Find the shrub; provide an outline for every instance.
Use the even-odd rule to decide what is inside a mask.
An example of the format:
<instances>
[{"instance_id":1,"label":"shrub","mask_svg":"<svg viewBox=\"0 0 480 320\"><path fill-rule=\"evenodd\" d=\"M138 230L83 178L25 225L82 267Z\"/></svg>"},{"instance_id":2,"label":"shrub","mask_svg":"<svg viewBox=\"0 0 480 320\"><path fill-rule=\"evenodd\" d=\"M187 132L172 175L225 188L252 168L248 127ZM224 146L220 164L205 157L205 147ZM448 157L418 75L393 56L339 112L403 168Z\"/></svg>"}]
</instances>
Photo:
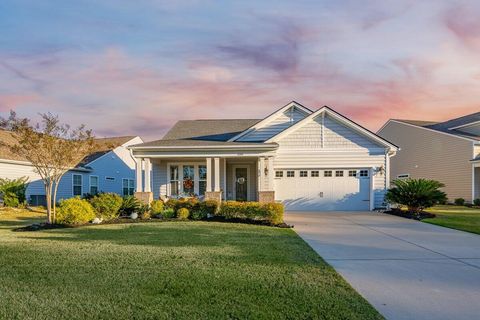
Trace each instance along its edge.
<instances>
[{"instance_id":1,"label":"shrub","mask_svg":"<svg viewBox=\"0 0 480 320\"><path fill-rule=\"evenodd\" d=\"M199 210L198 210L191 212L190 217L193 220L202 220L207 218L208 214L208 212L201 209Z\"/></svg>"},{"instance_id":2,"label":"shrub","mask_svg":"<svg viewBox=\"0 0 480 320\"><path fill-rule=\"evenodd\" d=\"M393 187L386 192L386 201L392 204L398 204L406 206L409 212L418 216L423 209L427 208L446 200L446 194L439 189L445 185L435 180L419 179L409 179L403 180L397 179L392 182Z\"/></svg>"},{"instance_id":3,"label":"shrub","mask_svg":"<svg viewBox=\"0 0 480 320\"><path fill-rule=\"evenodd\" d=\"M56 222L63 224L81 224L86 223L92 220L96 217L95 212L91 204L86 200L77 197L60 201L60 203L57 212Z\"/></svg>"},{"instance_id":4,"label":"shrub","mask_svg":"<svg viewBox=\"0 0 480 320\"><path fill-rule=\"evenodd\" d=\"M480 198L478 198L474 200L473 203L475 206L480 206Z\"/></svg>"},{"instance_id":5,"label":"shrub","mask_svg":"<svg viewBox=\"0 0 480 320\"><path fill-rule=\"evenodd\" d=\"M456 198L454 201L455 205L460 206L464 206L465 204L465 199L463 198Z\"/></svg>"},{"instance_id":6,"label":"shrub","mask_svg":"<svg viewBox=\"0 0 480 320\"><path fill-rule=\"evenodd\" d=\"M207 201L200 202L198 206L198 210L204 212L206 212L207 214L216 215L219 209L219 205L218 201L214 200L205 200Z\"/></svg>"},{"instance_id":7,"label":"shrub","mask_svg":"<svg viewBox=\"0 0 480 320\"><path fill-rule=\"evenodd\" d=\"M132 213L137 212L141 204L139 200L133 196L127 196L123 198L122 204L119 211L119 214L125 216L130 216Z\"/></svg>"},{"instance_id":8,"label":"shrub","mask_svg":"<svg viewBox=\"0 0 480 320\"><path fill-rule=\"evenodd\" d=\"M114 193L102 193L93 197L90 201L97 214L97 218L98 217L105 220L111 220L117 218L119 214L119 211L122 206L123 199L118 195Z\"/></svg>"},{"instance_id":9,"label":"shrub","mask_svg":"<svg viewBox=\"0 0 480 320\"><path fill-rule=\"evenodd\" d=\"M161 214L164 219L168 219L175 218L175 212L173 208L167 208L163 210Z\"/></svg>"},{"instance_id":10,"label":"shrub","mask_svg":"<svg viewBox=\"0 0 480 320\"><path fill-rule=\"evenodd\" d=\"M181 208L177 210L176 215L177 213L177 218L183 220L188 219L188 218L190 214L189 210L186 208Z\"/></svg>"},{"instance_id":11,"label":"shrub","mask_svg":"<svg viewBox=\"0 0 480 320\"><path fill-rule=\"evenodd\" d=\"M26 196L25 196L28 183L27 184L28 178L26 177L20 177L22 178L14 179L0 178L0 193L3 197L4 205L8 207L17 207L21 204L26 203Z\"/></svg>"},{"instance_id":12,"label":"shrub","mask_svg":"<svg viewBox=\"0 0 480 320\"><path fill-rule=\"evenodd\" d=\"M279 224L283 222L283 218L284 208L282 204L278 203L267 203L249 202L245 202L227 201L222 204L218 213L220 215L228 219L239 218L239 219L262 220L267 221L273 224Z\"/></svg>"},{"instance_id":13,"label":"shrub","mask_svg":"<svg viewBox=\"0 0 480 320\"><path fill-rule=\"evenodd\" d=\"M150 208L151 214L155 215L160 214L163 212L164 208L164 204L162 200L153 200L150 205Z\"/></svg>"},{"instance_id":14,"label":"shrub","mask_svg":"<svg viewBox=\"0 0 480 320\"><path fill-rule=\"evenodd\" d=\"M140 204L140 205L137 210L137 212L139 215L141 219L150 219L151 215L150 209L149 205L145 204Z\"/></svg>"}]
</instances>

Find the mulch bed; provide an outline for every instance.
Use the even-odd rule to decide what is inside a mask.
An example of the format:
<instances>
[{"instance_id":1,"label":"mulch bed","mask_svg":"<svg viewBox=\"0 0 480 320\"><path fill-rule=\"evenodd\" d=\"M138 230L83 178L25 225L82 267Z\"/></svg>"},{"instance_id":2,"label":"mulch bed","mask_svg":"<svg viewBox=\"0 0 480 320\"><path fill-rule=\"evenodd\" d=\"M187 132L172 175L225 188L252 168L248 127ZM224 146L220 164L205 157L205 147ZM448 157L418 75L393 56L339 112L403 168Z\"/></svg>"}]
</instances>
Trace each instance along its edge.
<instances>
[{"instance_id":1,"label":"mulch bed","mask_svg":"<svg viewBox=\"0 0 480 320\"><path fill-rule=\"evenodd\" d=\"M164 219L152 217L151 219L141 219L119 218L95 224L94 223L78 224L59 224L37 223L23 227L13 229L13 231L18 232L22 232L37 231L54 229L73 228L85 227L98 225L113 224L119 224L142 223L148 222L169 221L195 221L193 220L186 220L168 219ZM234 223L238 223L258 225L275 227L280 228L292 228L294 227L284 223L275 225L267 221L235 218L233 219L227 219L223 217L216 216L214 217L196 221L210 221L215 222Z\"/></svg>"},{"instance_id":2,"label":"mulch bed","mask_svg":"<svg viewBox=\"0 0 480 320\"><path fill-rule=\"evenodd\" d=\"M410 212L395 208L388 211L385 211L384 213L393 215L405 218L417 220L422 220L426 218L434 218L437 217L433 214L428 212L422 211L419 216L414 215Z\"/></svg>"}]
</instances>

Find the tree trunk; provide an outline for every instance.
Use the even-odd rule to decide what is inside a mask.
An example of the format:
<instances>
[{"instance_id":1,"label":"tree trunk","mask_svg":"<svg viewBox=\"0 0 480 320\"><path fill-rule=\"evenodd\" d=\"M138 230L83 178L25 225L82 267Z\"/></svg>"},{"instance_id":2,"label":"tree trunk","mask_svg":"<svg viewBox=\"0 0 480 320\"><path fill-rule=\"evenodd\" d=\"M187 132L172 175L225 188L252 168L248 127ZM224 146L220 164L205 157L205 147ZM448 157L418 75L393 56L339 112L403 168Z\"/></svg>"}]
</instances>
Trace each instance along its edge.
<instances>
[{"instance_id":1,"label":"tree trunk","mask_svg":"<svg viewBox=\"0 0 480 320\"><path fill-rule=\"evenodd\" d=\"M55 181L54 191L53 196L53 222L56 223L56 201L58 186L61 178L57 180L59 181Z\"/></svg>"},{"instance_id":2,"label":"tree trunk","mask_svg":"<svg viewBox=\"0 0 480 320\"><path fill-rule=\"evenodd\" d=\"M51 187L48 182L44 182L46 198L47 214L47 223L51 224L52 222L52 216L51 211L52 213L51 202Z\"/></svg>"}]
</instances>

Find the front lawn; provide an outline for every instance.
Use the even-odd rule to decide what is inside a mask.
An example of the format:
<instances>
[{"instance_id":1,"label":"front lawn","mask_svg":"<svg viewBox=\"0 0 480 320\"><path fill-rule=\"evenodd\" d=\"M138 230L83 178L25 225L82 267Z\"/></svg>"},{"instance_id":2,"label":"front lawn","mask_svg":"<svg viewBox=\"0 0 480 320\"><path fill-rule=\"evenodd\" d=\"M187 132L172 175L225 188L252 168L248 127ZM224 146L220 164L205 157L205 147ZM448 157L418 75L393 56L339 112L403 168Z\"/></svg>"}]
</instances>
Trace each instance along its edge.
<instances>
[{"instance_id":1,"label":"front lawn","mask_svg":"<svg viewBox=\"0 0 480 320\"><path fill-rule=\"evenodd\" d=\"M43 217L43 213L31 212L0 212L0 319L213 319L237 318L264 319L381 319L382 317L329 266L291 230L252 225L208 222L161 222L115 225L103 225L69 229L46 230L37 232L11 232L12 228L21 226Z\"/></svg>"},{"instance_id":2,"label":"front lawn","mask_svg":"<svg viewBox=\"0 0 480 320\"><path fill-rule=\"evenodd\" d=\"M476 208L470 208L462 206L437 206L426 210L427 212L435 214L437 216L435 218L431 218L423 219L422 221L433 224L474 233L480 234L480 209Z\"/></svg>"}]
</instances>

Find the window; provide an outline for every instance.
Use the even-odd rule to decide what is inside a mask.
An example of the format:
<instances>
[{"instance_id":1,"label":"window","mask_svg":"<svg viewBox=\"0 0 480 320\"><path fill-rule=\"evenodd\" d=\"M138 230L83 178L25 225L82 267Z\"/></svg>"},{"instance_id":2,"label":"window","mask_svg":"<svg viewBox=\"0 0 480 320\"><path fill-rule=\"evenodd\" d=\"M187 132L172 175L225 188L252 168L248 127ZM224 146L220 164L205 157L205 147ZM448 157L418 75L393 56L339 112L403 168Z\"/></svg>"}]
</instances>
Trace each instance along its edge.
<instances>
[{"instance_id":1,"label":"window","mask_svg":"<svg viewBox=\"0 0 480 320\"><path fill-rule=\"evenodd\" d=\"M122 179L122 191L124 196L134 195L134 180L132 179Z\"/></svg>"},{"instance_id":2,"label":"window","mask_svg":"<svg viewBox=\"0 0 480 320\"><path fill-rule=\"evenodd\" d=\"M349 170L348 174L350 178L351 177L356 177L357 175L357 171L355 170Z\"/></svg>"},{"instance_id":3,"label":"window","mask_svg":"<svg viewBox=\"0 0 480 320\"><path fill-rule=\"evenodd\" d=\"M300 177L307 177L308 176L308 172L306 171L300 171Z\"/></svg>"},{"instance_id":4,"label":"window","mask_svg":"<svg viewBox=\"0 0 480 320\"><path fill-rule=\"evenodd\" d=\"M73 174L73 196L81 196L82 194L82 175L77 174Z\"/></svg>"},{"instance_id":5,"label":"window","mask_svg":"<svg viewBox=\"0 0 480 320\"><path fill-rule=\"evenodd\" d=\"M194 166L192 165L184 165L183 168L183 192L188 195L193 195L194 193Z\"/></svg>"},{"instance_id":6,"label":"window","mask_svg":"<svg viewBox=\"0 0 480 320\"><path fill-rule=\"evenodd\" d=\"M360 170L360 172L359 176L362 177L368 177L369 175L368 170Z\"/></svg>"},{"instance_id":7,"label":"window","mask_svg":"<svg viewBox=\"0 0 480 320\"><path fill-rule=\"evenodd\" d=\"M410 178L410 174L400 174L396 176L398 177L396 178L401 179L406 179Z\"/></svg>"},{"instance_id":8,"label":"window","mask_svg":"<svg viewBox=\"0 0 480 320\"><path fill-rule=\"evenodd\" d=\"M178 196L179 194L179 175L178 166L174 165L175 166L170 166L170 194L173 196Z\"/></svg>"},{"instance_id":9,"label":"window","mask_svg":"<svg viewBox=\"0 0 480 320\"><path fill-rule=\"evenodd\" d=\"M324 171L324 177L332 177L332 171L330 170L326 170L328 171Z\"/></svg>"},{"instance_id":10,"label":"window","mask_svg":"<svg viewBox=\"0 0 480 320\"><path fill-rule=\"evenodd\" d=\"M98 193L98 176L90 176L90 189L89 193L93 195Z\"/></svg>"},{"instance_id":11,"label":"window","mask_svg":"<svg viewBox=\"0 0 480 320\"><path fill-rule=\"evenodd\" d=\"M295 177L295 171L287 171L287 177Z\"/></svg>"},{"instance_id":12,"label":"window","mask_svg":"<svg viewBox=\"0 0 480 320\"><path fill-rule=\"evenodd\" d=\"M335 172L335 176L338 177L343 177L344 175L344 171L338 170Z\"/></svg>"},{"instance_id":13,"label":"window","mask_svg":"<svg viewBox=\"0 0 480 320\"><path fill-rule=\"evenodd\" d=\"M311 177L319 177L319 171L311 171Z\"/></svg>"},{"instance_id":14,"label":"window","mask_svg":"<svg viewBox=\"0 0 480 320\"><path fill-rule=\"evenodd\" d=\"M283 171L276 171L275 173L275 177L278 178L282 178L283 176Z\"/></svg>"},{"instance_id":15,"label":"window","mask_svg":"<svg viewBox=\"0 0 480 320\"><path fill-rule=\"evenodd\" d=\"M199 195L204 195L206 190L206 184L207 174L207 170L205 165L199 165L198 168L199 186Z\"/></svg>"}]
</instances>

